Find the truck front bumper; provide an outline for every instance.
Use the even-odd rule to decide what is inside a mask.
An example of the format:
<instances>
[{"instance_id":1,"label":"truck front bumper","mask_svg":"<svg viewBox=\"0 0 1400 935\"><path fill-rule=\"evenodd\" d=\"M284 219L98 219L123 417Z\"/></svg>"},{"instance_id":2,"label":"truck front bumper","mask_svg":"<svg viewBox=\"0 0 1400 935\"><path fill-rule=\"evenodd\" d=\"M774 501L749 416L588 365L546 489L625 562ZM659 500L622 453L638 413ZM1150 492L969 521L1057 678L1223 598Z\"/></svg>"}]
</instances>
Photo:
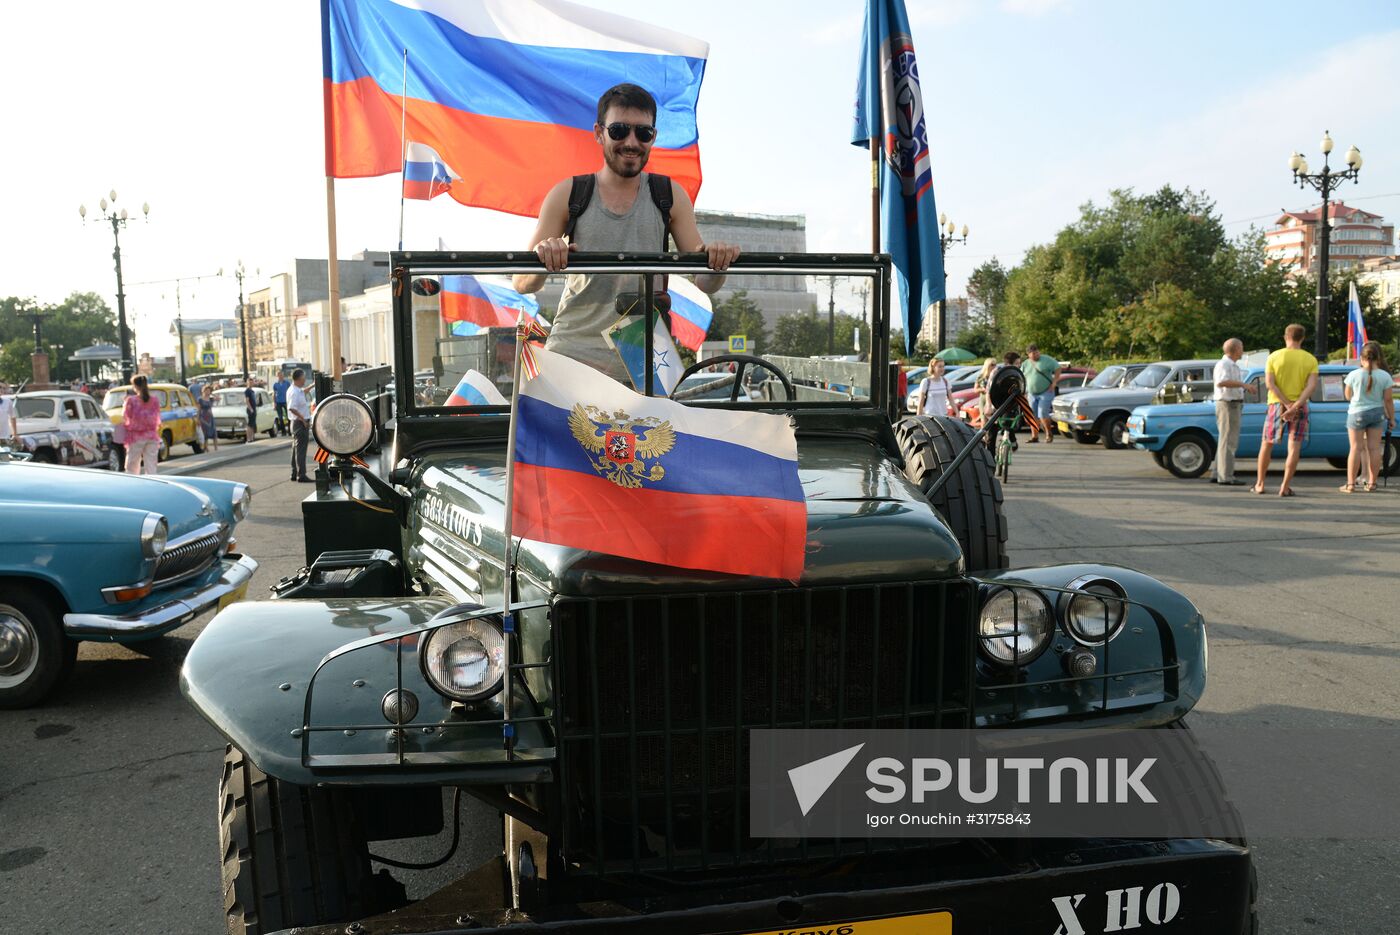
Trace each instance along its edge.
<instances>
[{"instance_id":1,"label":"truck front bumper","mask_svg":"<svg viewBox=\"0 0 1400 935\"><path fill-rule=\"evenodd\" d=\"M220 560L218 575L211 580L207 574L197 580L203 582L193 590L149 607L124 615L69 613L64 615L64 631L70 638L82 640L115 641L137 640L157 636L174 629L214 606L222 607L241 598L246 592L248 583L258 566L256 560L244 555L229 555Z\"/></svg>"},{"instance_id":2,"label":"truck front bumper","mask_svg":"<svg viewBox=\"0 0 1400 935\"><path fill-rule=\"evenodd\" d=\"M1101 933L1146 927L1155 935L1233 935L1250 932L1253 891L1249 848L1215 840L1119 841L1066 843L1055 859L1038 858L1019 869L988 874L976 865L936 873L924 868L865 876L833 873L819 879L802 879L800 869L784 879L618 901L597 901L537 910L515 910L500 907L501 894L509 891L500 857L488 862L446 888L403 910L363 920L355 932L365 935L420 935L463 932L482 933L588 932L705 935L721 933L883 935L898 933L929 935L1049 935L1053 932ZM297 929L298 935L329 935L348 931L343 924Z\"/></svg>"}]
</instances>

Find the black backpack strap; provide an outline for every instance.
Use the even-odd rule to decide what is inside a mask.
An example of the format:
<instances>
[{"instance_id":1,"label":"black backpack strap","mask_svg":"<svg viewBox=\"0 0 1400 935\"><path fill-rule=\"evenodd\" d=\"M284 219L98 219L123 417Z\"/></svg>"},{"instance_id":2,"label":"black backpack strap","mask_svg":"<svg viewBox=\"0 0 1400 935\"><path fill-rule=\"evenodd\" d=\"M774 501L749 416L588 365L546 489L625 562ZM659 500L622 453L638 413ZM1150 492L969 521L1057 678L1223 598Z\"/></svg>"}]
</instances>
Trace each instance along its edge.
<instances>
[{"instance_id":1,"label":"black backpack strap","mask_svg":"<svg viewBox=\"0 0 1400 935\"><path fill-rule=\"evenodd\" d=\"M673 206L673 192L671 179L667 176L655 174L648 174L649 187L652 200L662 215L664 227L662 244L661 248L663 252L667 249L667 243L671 229L671 210Z\"/></svg>"},{"instance_id":2,"label":"black backpack strap","mask_svg":"<svg viewBox=\"0 0 1400 935\"><path fill-rule=\"evenodd\" d=\"M596 183L596 179L594 173L573 176L568 208L569 215L563 234L572 243L577 220L588 206L593 195Z\"/></svg>"}]
</instances>

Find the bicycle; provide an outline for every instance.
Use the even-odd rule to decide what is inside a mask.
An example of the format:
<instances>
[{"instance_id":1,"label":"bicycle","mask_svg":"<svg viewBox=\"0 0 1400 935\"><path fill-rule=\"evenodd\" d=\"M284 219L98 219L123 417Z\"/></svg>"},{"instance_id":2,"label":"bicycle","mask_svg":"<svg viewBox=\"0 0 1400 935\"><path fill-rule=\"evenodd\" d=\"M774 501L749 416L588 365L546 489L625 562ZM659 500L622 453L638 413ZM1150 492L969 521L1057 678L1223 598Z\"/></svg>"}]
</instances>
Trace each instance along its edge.
<instances>
[{"instance_id":1,"label":"bicycle","mask_svg":"<svg viewBox=\"0 0 1400 935\"><path fill-rule=\"evenodd\" d=\"M994 473L1004 484L1007 482L1012 453L1016 449L1015 433L1021 423L1021 414L1018 410L1012 415L999 417L996 421L998 436L995 458Z\"/></svg>"}]
</instances>

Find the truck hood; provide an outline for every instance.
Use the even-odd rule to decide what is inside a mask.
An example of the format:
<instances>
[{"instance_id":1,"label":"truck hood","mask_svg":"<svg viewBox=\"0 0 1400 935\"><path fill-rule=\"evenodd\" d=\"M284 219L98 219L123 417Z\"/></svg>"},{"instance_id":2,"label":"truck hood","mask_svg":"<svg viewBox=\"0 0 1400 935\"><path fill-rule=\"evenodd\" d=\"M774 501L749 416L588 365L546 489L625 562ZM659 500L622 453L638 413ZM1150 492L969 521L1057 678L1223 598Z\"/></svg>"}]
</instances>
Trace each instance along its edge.
<instances>
[{"instance_id":1,"label":"truck hood","mask_svg":"<svg viewBox=\"0 0 1400 935\"><path fill-rule=\"evenodd\" d=\"M0 465L0 511L5 500L126 508L159 513L167 518L170 540L219 520L220 512L210 497L194 487L172 479L62 466L17 462Z\"/></svg>"},{"instance_id":2,"label":"truck hood","mask_svg":"<svg viewBox=\"0 0 1400 935\"><path fill-rule=\"evenodd\" d=\"M799 583L805 586L949 577L963 572L961 547L943 520L883 451L859 439L799 438L799 480L806 497L807 531L805 567ZM500 565L506 452L496 445L487 449L423 457L409 486L414 492L410 533L411 544L427 538L452 543L451 552ZM672 586L690 590L725 590L773 587L773 580L661 566L599 553L526 540L520 546L518 565L553 593L584 596Z\"/></svg>"}]
</instances>

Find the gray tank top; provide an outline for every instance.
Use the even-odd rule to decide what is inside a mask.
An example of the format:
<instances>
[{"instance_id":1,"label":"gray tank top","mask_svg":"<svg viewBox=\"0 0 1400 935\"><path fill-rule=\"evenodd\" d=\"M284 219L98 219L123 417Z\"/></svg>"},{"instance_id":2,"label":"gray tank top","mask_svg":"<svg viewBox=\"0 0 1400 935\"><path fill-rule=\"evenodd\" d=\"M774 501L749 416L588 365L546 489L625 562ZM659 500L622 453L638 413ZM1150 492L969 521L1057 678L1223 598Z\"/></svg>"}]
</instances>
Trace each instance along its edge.
<instances>
[{"instance_id":1,"label":"gray tank top","mask_svg":"<svg viewBox=\"0 0 1400 935\"><path fill-rule=\"evenodd\" d=\"M637 292L641 289L638 275L579 275L568 275L545 349L560 353L590 365L626 383L629 377L616 351L609 346L601 334L619 320L614 306L619 292ZM636 198L626 214L618 214L607 209L598 190L577 220L573 240L584 251L629 252L656 252L663 249L664 219L649 194L648 172L640 175ZM663 288L658 275L654 288Z\"/></svg>"}]
</instances>

